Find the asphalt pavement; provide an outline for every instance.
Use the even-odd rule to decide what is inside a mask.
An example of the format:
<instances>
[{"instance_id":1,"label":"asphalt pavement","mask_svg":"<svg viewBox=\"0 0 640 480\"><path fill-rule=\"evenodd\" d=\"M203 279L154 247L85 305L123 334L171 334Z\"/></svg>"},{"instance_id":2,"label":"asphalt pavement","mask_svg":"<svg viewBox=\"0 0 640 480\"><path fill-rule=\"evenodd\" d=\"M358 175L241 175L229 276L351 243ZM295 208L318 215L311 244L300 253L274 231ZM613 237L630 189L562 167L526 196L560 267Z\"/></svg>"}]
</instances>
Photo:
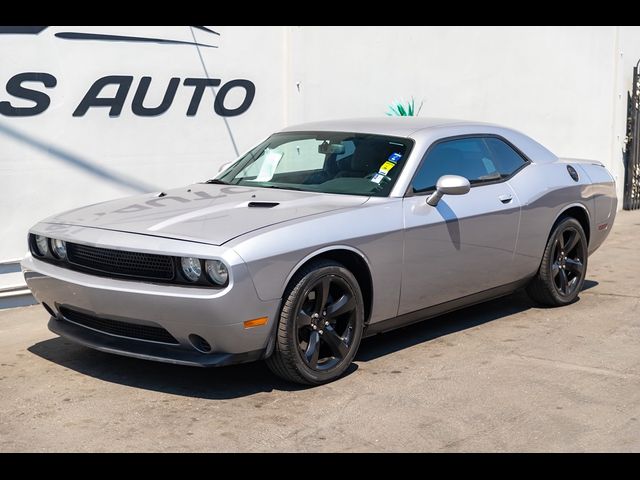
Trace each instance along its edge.
<instances>
[{"instance_id":1,"label":"asphalt pavement","mask_svg":"<svg viewBox=\"0 0 640 480\"><path fill-rule=\"evenodd\" d=\"M602 248L590 258L587 282L578 302L556 310L536 307L521 293L433 319L363 341L358 357L346 376L326 386L305 389L277 379L262 362L209 370L168 365L109 355L78 346L47 331L47 314L40 305L0 310L0 451L161 451L271 451L275 452L364 451L640 451L640 211L619 213L611 235Z\"/></svg>"}]
</instances>

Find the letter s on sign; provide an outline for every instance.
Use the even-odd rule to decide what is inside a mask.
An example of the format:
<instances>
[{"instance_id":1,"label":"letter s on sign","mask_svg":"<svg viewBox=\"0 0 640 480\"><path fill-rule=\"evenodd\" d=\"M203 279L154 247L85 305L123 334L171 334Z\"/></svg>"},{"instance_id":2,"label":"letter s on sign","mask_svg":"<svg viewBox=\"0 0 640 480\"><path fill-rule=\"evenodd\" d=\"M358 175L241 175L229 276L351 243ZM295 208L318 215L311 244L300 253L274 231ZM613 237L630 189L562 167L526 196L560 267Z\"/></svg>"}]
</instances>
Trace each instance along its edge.
<instances>
[{"instance_id":1,"label":"letter s on sign","mask_svg":"<svg viewBox=\"0 0 640 480\"><path fill-rule=\"evenodd\" d=\"M23 82L40 82L47 88L52 88L56 86L57 82L56 78L51 74L39 72L24 72L16 75L9 79L6 85L6 89L7 93L15 97L28 100L35 102L35 105L30 107L13 107L9 101L4 101L0 102L0 114L11 117L28 116L33 116L43 112L50 106L50 97L45 93L21 86Z\"/></svg>"}]
</instances>

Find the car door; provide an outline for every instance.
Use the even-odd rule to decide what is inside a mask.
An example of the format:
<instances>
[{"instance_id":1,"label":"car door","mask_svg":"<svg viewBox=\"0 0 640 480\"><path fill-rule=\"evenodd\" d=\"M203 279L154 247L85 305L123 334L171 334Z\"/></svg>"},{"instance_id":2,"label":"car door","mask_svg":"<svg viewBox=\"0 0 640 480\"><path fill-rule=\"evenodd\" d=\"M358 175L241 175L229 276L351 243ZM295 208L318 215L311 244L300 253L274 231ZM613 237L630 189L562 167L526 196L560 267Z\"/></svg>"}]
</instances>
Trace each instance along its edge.
<instances>
[{"instance_id":1,"label":"car door","mask_svg":"<svg viewBox=\"0 0 640 480\"><path fill-rule=\"evenodd\" d=\"M468 136L440 140L430 147L414 177L408 193L402 202L405 227L403 269L399 314L404 314L507 284L516 280L512 266L519 227L520 205L517 196L506 180L528 164L526 158L503 139L493 136ZM454 174L466 177L471 183L471 190L465 195L445 195L434 208L425 201L434 190L439 177L446 174Z\"/></svg>"}]
</instances>

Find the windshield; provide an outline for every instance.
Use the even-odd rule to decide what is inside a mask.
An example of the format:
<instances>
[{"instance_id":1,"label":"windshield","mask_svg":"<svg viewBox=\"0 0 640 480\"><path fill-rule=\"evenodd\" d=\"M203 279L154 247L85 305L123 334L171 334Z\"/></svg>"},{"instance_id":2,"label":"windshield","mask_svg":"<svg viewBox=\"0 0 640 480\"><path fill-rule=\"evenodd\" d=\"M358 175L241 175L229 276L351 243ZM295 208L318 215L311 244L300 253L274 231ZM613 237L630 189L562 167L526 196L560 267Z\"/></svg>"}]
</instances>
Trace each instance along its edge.
<instances>
[{"instance_id":1,"label":"windshield","mask_svg":"<svg viewBox=\"0 0 640 480\"><path fill-rule=\"evenodd\" d=\"M234 163L210 182L269 188L277 188L329 193L375 196L387 196L401 171L412 144L409 139L375 135L338 132L309 132L289 133L275 134Z\"/></svg>"}]
</instances>

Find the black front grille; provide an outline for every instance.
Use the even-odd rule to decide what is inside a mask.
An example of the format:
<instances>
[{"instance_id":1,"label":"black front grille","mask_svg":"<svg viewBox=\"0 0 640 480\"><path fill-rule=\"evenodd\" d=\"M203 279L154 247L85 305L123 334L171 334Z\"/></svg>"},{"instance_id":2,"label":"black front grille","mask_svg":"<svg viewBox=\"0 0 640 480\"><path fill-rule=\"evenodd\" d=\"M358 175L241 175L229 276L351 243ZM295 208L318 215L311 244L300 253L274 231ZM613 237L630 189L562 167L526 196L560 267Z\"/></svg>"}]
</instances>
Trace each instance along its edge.
<instances>
[{"instance_id":1,"label":"black front grille","mask_svg":"<svg viewBox=\"0 0 640 480\"><path fill-rule=\"evenodd\" d=\"M138 340L143 340L176 345L180 343L164 328L135 324L92 316L66 307L61 307L60 310L65 320L100 332Z\"/></svg>"},{"instance_id":2,"label":"black front grille","mask_svg":"<svg viewBox=\"0 0 640 480\"><path fill-rule=\"evenodd\" d=\"M106 274L168 281L174 279L175 273L173 258L169 256L116 250L72 243L67 243L67 253L69 262L74 265L97 272L102 272Z\"/></svg>"}]
</instances>

